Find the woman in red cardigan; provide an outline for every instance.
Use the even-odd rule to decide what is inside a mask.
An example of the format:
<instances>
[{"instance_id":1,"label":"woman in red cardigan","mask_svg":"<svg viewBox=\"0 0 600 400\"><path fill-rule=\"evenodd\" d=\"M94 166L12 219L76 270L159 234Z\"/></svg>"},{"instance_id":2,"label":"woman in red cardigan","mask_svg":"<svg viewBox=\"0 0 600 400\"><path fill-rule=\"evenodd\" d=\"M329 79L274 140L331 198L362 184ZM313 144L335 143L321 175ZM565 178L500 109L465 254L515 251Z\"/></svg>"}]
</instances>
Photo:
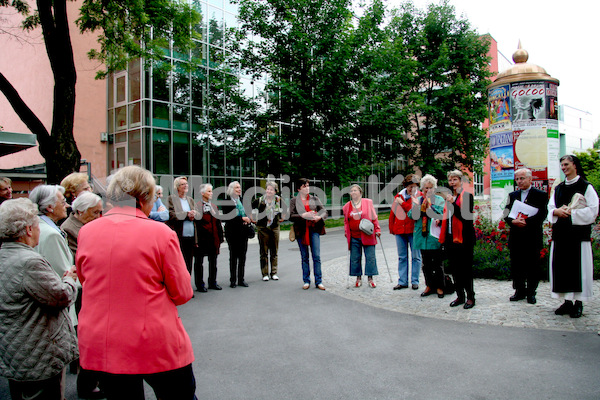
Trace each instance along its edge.
<instances>
[{"instance_id":1,"label":"woman in red cardigan","mask_svg":"<svg viewBox=\"0 0 600 400\"><path fill-rule=\"evenodd\" d=\"M81 367L101 372L101 383L108 399L144 399L143 380L150 384L159 399L195 399L195 381L192 369L194 358L191 342L178 315L177 306L189 301L193 294L188 271L180 249L176 233L167 226L147 218L154 203L155 182L151 172L137 166L129 166L117 171L110 183L106 194L114 207L104 216L85 225L80 229L76 260L77 274L83 286L83 297L78 330Z\"/></svg>"},{"instance_id":2,"label":"woman in red cardigan","mask_svg":"<svg viewBox=\"0 0 600 400\"><path fill-rule=\"evenodd\" d=\"M351 254L350 259L350 275L356 277L355 287L361 287L362 265L361 266L362 257L361 252L364 251L365 257L365 273L368 277L368 283L371 288L377 287L372 277L378 274L375 253L375 247L377 240L381 233L377 215L372 200L362 198L363 190L359 185L353 184L350 189L351 200L344 205L343 209L345 234ZM359 226L362 219L366 219L372 222L374 226L374 232L370 235L360 230Z\"/></svg>"}]
</instances>

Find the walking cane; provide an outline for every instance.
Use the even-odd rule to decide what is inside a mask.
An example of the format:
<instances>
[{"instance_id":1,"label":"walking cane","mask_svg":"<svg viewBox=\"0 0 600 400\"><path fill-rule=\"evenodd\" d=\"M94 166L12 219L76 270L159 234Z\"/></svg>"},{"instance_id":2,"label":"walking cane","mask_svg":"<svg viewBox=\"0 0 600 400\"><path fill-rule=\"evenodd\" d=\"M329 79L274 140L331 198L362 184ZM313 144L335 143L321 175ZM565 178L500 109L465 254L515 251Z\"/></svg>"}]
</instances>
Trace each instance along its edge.
<instances>
[{"instance_id":1,"label":"walking cane","mask_svg":"<svg viewBox=\"0 0 600 400\"><path fill-rule=\"evenodd\" d=\"M350 267L351 269L350 263L350 259L349 254L350 256L350 250L348 250L346 254L346 258L349 269L349 271L347 279L347 289L351 288L350 287Z\"/></svg>"},{"instance_id":2,"label":"walking cane","mask_svg":"<svg viewBox=\"0 0 600 400\"><path fill-rule=\"evenodd\" d=\"M377 240L381 246L382 252L384 256L384 258L388 272L390 280L390 282L393 282L389 266L386 255L385 256L385 251L383 247L382 240L381 241L379 237L379 240Z\"/></svg>"}]
</instances>

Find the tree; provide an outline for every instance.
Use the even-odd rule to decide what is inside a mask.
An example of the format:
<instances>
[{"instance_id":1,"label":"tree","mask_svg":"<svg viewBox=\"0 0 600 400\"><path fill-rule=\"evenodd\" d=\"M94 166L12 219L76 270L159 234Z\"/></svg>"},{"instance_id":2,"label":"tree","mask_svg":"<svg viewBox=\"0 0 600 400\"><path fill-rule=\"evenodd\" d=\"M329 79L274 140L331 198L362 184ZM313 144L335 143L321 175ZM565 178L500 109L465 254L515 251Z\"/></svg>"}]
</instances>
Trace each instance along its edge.
<instances>
[{"instance_id":1,"label":"tree","mask_svg":"<svg viewBox=\"0 0 600 400\"><path fill-rule=\"evenodd\" d=\"M582 152L576 152L576 155L579 159L582 167L586 175L587 180L598 190L600 189L600 155L596 149L589 149Z\"/></svg>"},{"instance_id":2,"label":"tree","mask_svg":"<svg viewBox=\"0 0 600 400\"><path fill-rule=\"evenodd\" d=\"M481 37L471 29L468 21L456 17L454 9L446 0L437 5L430 5L426 13L418 15L409 31L409 46L416 63L408 107L412 108L412 122L415 128L409 136L409 148L413 150L412 161L422 170L436 176L445 176L445 172L458 166L465 168L470 171L481 170L482 161L486 153L488 143L485 131L479 126L487 117L486 90L491 74L488 68L489 59L487 55L489 43L486 37ZM405 27L397 32L406 32L406 21L412 18L413 12L409 7L400 17L399 27Z\"/></svg>"},{"instance_id":3,"label":"tree","mask_svg":"<svg viewBox=\"0 0 600 400\"><path fill-rule=\"evenodd\" d=\"M53 93L54 103L52 124L49 132L45 125L25 103L13 86L0 71L0 89L20 118L37 137L40 152L46 161L47 179L49 183L58 183L66 175L74 171L79 171L81 157L73 136L75 101L75 87L77 79L67 13L66 0L36 0L36 9L32 10L26 0L0 0L0 7L12 7L23 16L22 29L29 31L41 27L47 54L49 58L55 84ZM106 67L96 75L101 78L112 72L123 69L129 61L140 57L150 61L161 59L161 48L168 44L167 40L172 40L177 48L183 51L191 48L194 35L189 28L199 20L199 14L182 1L162 0L139 1L133 0L118 1L84 0L77 23L81 32L96 32L100 49L92 49L88 54L90 58L100 60Z\"/></svg>"},{"instance_id":4,"label":"tree","mask_svg":"<svg viewBox=\"0 0 600 400\"><path fill-rule=\"evenodd\" d=\"M458 165L473 171L484 157L488 139L479 124L486 118L485 92L490 74L487 68L487 42L473 31L466 20L457 18L447 2L432 6L424 13L409 3L391 13L390 23L386 23L387 11L382 0L373 0L359 18L350 11L351 3L345 0L324 1L294 0L239 0L242 24L239 38L255 38L239 49L241 65L256 75L267 73L271 79L267 87L268 109L262 116L248 148L260 156L272 152L274 141L282 146L285 162L278 164L287 174L311 176L316 173L332 182L349 182L402 155L422 170L439 176ZM276 135L264 136L278 128Z\"/></svg>"}]
</instances>

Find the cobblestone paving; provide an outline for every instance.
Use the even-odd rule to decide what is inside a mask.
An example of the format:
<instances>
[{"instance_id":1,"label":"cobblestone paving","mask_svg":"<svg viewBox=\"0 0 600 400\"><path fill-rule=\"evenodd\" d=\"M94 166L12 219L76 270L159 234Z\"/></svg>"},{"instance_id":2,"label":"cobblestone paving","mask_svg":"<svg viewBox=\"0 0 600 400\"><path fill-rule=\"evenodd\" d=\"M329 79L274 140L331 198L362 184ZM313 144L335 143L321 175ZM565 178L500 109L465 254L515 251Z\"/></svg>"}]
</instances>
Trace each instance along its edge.
<instances>
[{"instance_id":1,"label":"cobblestone paving","mask_svg":"<svg viewBox=\"0 0 600 400\"><path fill-rule=\"evenodd\" d=\"M390 268L392 283L387 270L381 246L377 245L376 251L379 274L375 279L377 286L374 290L366 285L366 277L363 277L363 285L358 288L352 286L354 279L348 281L348 260L344 257L322 262L323 282L327 289L327 292L372 306L403 313L435 318L483 324L570 331L591 332L600 331L600 281L594 281L594 299L584 303L583 316L577 320L566 316L555 316L554 311L562 302L551 298L549 282L540 282L537 295L537 304L531 305L524 301L510 302L509 298L514 292L510 281L503 281L476 279L474 285L476 296L476 306L468 311L460 307L450 308L449 303L455 298L455 294L447 295L441 300L435 295L422 298L420 294L425 288L424 279L421 272L419 290L409 288L395 291L391 289L396 285L398 277L397 268L397 255L395 247L385 248L387 258Z\"/></svg>"}]
</instances>

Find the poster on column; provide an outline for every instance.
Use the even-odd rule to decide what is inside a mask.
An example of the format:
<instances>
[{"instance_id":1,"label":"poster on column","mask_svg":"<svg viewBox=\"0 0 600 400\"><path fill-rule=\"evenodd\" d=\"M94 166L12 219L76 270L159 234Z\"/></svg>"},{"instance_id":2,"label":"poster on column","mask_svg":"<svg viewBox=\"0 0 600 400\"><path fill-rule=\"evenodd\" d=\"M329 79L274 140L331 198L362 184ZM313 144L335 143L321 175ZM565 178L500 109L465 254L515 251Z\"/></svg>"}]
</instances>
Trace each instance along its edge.
<instances>
[{"instance_id":1,"label":"poster on column","mask_svg":"<svg viewBox=\"0 0 600 400\"><path fill-rule=\"evenodd\" d=\"M523 82L521 83L512 83L510 91L510 101L512 120L513 124L518 121L533 121L546 119L546 86L545 82Z\"/></svg>"},{"instance_id":2,"label":"poster on column","mask_svg":"<svg viewBox=\"0 0 600 400\"><path fill-rule=\"evenodd\" d=\"M492 208L491 212L493 220L498 220L502 218L502 214L509 194L513 190L514 172L514 164L513 135L512 130L490 134L491 186L491 200Z\"/></svg>"},{"instance_id":3,"label":"poster on column","mask_svg":"<svg viewBox=\"0 0 600 400\"><path fill-rule=\"evenodd\" d=\"M502 132L511 130L510 111L510 86L507 84L492 89L488 91L489 113L489 129L490 133Z\"/></svg>"}]
</instances>

